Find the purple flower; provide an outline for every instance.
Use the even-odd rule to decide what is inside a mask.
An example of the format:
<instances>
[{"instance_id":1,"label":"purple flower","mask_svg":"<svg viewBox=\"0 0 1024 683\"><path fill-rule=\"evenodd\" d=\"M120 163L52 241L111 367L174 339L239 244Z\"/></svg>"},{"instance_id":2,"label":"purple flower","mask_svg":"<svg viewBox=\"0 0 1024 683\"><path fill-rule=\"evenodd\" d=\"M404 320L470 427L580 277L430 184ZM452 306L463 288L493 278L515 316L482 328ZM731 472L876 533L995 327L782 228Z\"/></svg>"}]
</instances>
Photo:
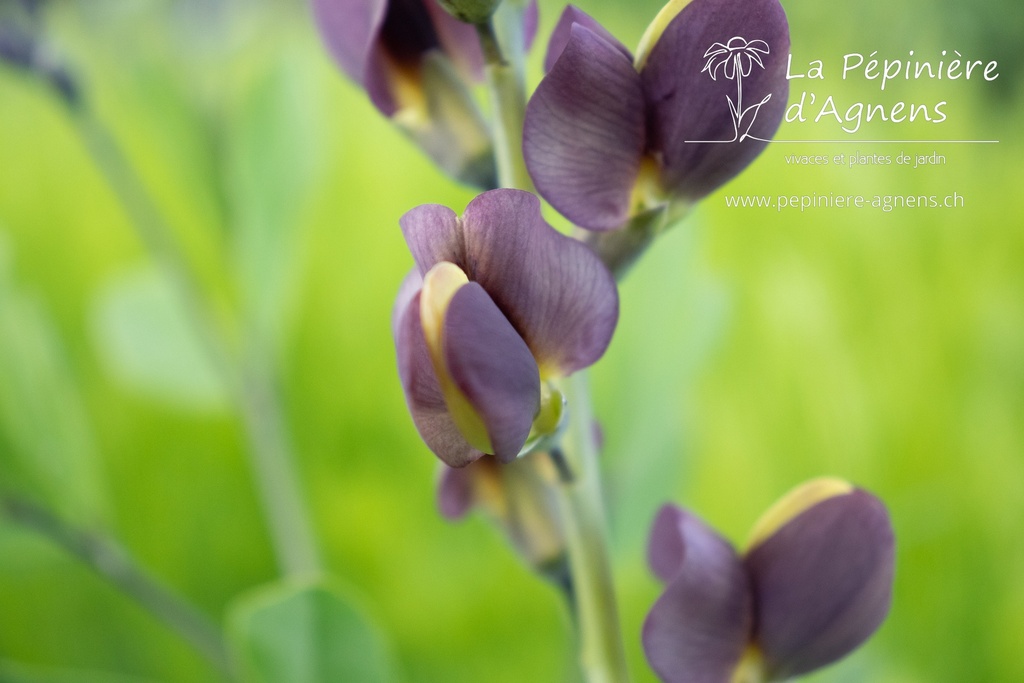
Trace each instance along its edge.
<instances>
[{"instance_id":1,"label":"purple flower","mask_svg":"<svg viewBox=\"0 0 1024 683\"><path fill-rule=\"evenodd\" d=\"M417 266L403 284L392 316L399 371L408 405L418 431L430 449L450 467L462 467L489 453L506 463L515 459L525 447L558 428L563 399L551 381L593 364L606 350L618 318L618 294L610 273L586 246L557 232L542 219L539 200L528 192L503 189L483 193L470 203L461 218L445 206L422 205L403 215L400 224Z\"/></svg>"},{"instance_id":2,"label":"purple flower","mask_svg":"<svg viewBox=\"0 0 1024 683\"><path fill-rule=\"evenodd\" d=\"M668 585L648 615L643 632L644 651L653 669L665 683L721 683L782 680L807 673L840 659L866 640L884 620L890 606L894 567L894 539L888 515L880 499L837 479L817 479L798 487L774 505L755 526L746 552L739 556L729 543L694 515L670 504L661 508L652 528L648 559L653 572Z\"/></svg>"},{"instance_id":3,"label":"purple flower","mask_svg":"<svg viewBox=\"0 0 1024 683\"><path fill-rule=\"evenodd\" d=\"M350 78L363 86L374 104L383 114L390 117L405 109L423 106L422 82L424 62L430 54L443 55L465 75L478 80L482 77L483 59L474 27L460 22L446 13L435 0L312 0L317 24L330 53Z\"/></svg>"},{"instance_id":4,"label":"purple flower","mask_svg":"<svg viewBox=\"0 0 1024 683\"><path fill-rule=\"evenodd\" d=\"M539 193L572 222L592 230L616 230L637 214L675 200L690 202L700 199L735 176L761 152L781 122L787 98L786 59L789 48L788 22L779 0L683 0L672 0L655 18L642 39L636 57L593 19L571 5L565 10L551 38L546 59L547 74L528 103L524 133L524 156ZM721 69L726 79L716 78Z\"/></svg>"},{"instance_id":5,"label":"purple flower","mask_svg":"<svg viewBox=\"0 0 1024 683\"><path fill-rule=\"evenodd\" d=\"M482 79L484 61L475 27L461 22L450 15L434 0L311 0L317 25L330 53L349 77L364 88L375 106L415 140L442 169L460 180L479 187L492 187L496 184L489 130L468 88L471 83ZM528 44L536 29L537 15L535 2L524 14L524 33Z\"/></svg>"},{"instance_id":6,"label":"purple flower","mask_svg":"<svg viewBox=\"0 0 1024 683\"><path fill-rule=\"evenodd\" d=\"M493 187L496 181L490 137L486 124L467 88L466 80L479 79L482 73L483 59L474 28L451 17L433 0L312 0L317 25L331 54L348 76L363 87L378 110L406 132L447 173L469 184L481 187Z\"/></svg>"}]
</instances>

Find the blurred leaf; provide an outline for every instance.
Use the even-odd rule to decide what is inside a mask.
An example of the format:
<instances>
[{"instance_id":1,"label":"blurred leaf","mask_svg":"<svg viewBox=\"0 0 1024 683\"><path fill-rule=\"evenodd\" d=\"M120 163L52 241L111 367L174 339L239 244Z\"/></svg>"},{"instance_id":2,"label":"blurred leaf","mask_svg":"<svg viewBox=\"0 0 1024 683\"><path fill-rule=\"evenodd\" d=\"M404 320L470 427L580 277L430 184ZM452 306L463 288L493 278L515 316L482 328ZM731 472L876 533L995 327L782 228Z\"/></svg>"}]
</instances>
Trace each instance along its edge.
<instances>
[{"instance_id":1,"label":"blurred leaf","mask_svg":"<svg viewBox=\"0 0 1024 683\"><path fill-rule=\"evenodd\" d=\"M300 214L317 167L326 127L319 120L317 103L321 98L307 66L296 59L284 59L272 68L260 71L256 80L245 90L235 111L229 115L226 126L227 172L226 182L230 206L230 217L237 269L248 321L263 338L273 343L280 335L298 260Z\"/></svg>"},{"instance_id":2,"label":"blurred leaf","mask_svg":"<svg viewBox=\"0 0 1024 683\"><path fill-rule=\"evenodd\" d=\"M97 293L94 312L94 328L101 356L108 369L129 388L184 407L201 410L222 409L227 401L226 387L194 331L190 315L173 284L155 268L147 266L136 271L119 274Z\"/></svg>"},{"instance_id":3,"label":"blurred leaf","mask_svg":"<svg viewBox=\"0 0 1024 683\"><path fill-rule=\"evenodd\" d=\"M365 683L394 680L394 669L391 664L387 647L379 631L354 604L352 598L325 581L300 586L277 584L243 597L232 608L229 618L229 636L245 681L253 683L332 683L340 681L357 681Z\"/></svg>"},{"instance_id":4,"label":"blurred leaf","mask_svg":"<svg viewBox=\"0 0 1024 683\"><path fill-rule=\"evenodd\" d=\"M87 415L67 362L62 340L44 308L36 298L18 289L12 279L11 257L4 235L0 232L0 481L4 486L21 488L43 498L66 514L94 517L102 512L102 488L97 470L97 456Z\"/></svg>"},{"instance_id":5,"label":"blurred leaf","mask_svg":"<svg viewBox=\"0 0 1024 683\"><path fill-rule=\"evenodd\" d=\"M46 667L28 666L0 660L0 683L150 683L149 679L106 672L50 668Z\"/></svg>"},{"instance_id":6,"label":"blurred leaf","mask_svg":"<svg viewBox=\"0 0 1024 683\"><path fill-rule=\"evenodd\" d=\"M606 360L606 371L595 378L596 398L608 442L606 464L610 474L607 485L610 502L610 519L618 553L623 557L640 557L647 530L658 506L672 499L688 468L687 437L692 428L687 400L701 369L727 327L729 301L723 284L711 276L697 271L696 253L701 230L693 217L663 235L621 285L623 322L616 331L616 338ZM622 397L635 397L642 409L622 410Z\"/></svg>"}]
</instances>

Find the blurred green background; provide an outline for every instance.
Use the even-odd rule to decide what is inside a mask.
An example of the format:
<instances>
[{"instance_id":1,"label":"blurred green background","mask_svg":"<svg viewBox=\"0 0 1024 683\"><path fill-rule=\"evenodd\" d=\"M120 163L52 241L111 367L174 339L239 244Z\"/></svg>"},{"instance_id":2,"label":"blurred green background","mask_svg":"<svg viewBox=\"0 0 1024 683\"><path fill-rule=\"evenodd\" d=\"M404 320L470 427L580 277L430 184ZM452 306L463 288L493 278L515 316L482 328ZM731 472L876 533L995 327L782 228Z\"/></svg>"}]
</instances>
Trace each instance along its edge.
<instances>
[{"instance_id":1,"label":"blurred green background","mask_svg":"<svg viewBox=\"0 0 1024 683\"><path fill-rule=\"evenodd\" d=\"M811 680L913 683L1024 681L1024 205L1020 204L1022 14L1011 0L978 3L872 0L850 4L787 0L795 62L819 58L836 66L845 52L954 50L1001 64L997 82L903 83L892 99L949 101L943 126L865 127L864 138L910 135L1001 142L941 147L948 164L934 168L793 168L782 159L794 148L776 145L657 244L622 286L622 317L612 347L590 375L606 437L605 466L617 578L631 667L637 681L654 681L639 646L640 624L659 591L642 558L653 510L668 499L690 506L740 544L758 514L791 486L822 473L843 476L877 493L889 505L898 538L897 577L891 616L867 647ZM327 60L302 3L179 1L57 3L47 15L55 48L75 64L90 96L151 189L227 322L239 310L276 364L300 471L327 564L388 635L401 680L452 683L574 680L574 656L567 617L554 590L533 577L480 515L454 526L439 518L433 501L437 463L416 436L397 381L388 320L394 292L411 263L396 223L402 212L419 203L443 203L460 210L474 195L440 176ZM248 462L242 421L185 322L187 317L62 111L43 87L0 66L0 475L3 485L52 504L65 517L109 529L151 572L220 622L236 595L273 581L278 573ZM173 633L102 580L47 543L0 518L0 674L32 681L216 681L215 672ZM725 208L725 194L950 194L965 197L963 209L775 211ZM658 1L581 3L628 45L636 44ZM873 84L831 77L815 88L845 101L886 101ZM778 138L821 137L819 128L783 125ZM542 0L542 41L562 7ZM540 48L531 55L531 84L539 79ZM78 670L118 672L126 677L89 678ZM809 145L814 154L853 151Z\"/></svg>"}]
</instances>

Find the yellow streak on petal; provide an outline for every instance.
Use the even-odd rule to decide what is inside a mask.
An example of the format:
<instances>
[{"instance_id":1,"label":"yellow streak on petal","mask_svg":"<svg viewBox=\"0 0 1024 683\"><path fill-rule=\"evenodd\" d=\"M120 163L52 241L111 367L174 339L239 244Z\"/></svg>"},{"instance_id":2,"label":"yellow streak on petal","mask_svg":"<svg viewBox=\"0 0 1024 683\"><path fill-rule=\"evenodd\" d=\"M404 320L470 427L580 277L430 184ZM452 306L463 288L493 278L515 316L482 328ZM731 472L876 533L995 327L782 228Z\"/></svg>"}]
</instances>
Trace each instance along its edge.
<instances>
[{"instance_id":1,"label":"yellow streak on petal","mask_svg":"<svg viewBox=\"0 0 1024 683\"><path fill-rule=\"evenodd\" d=\"M434 265L425 276L420 299L420 311L421 323L431 360L449 411L461 433L470 445L485 453L493 452L487 429L479 415L455 384L448 371L444 356L443 336L444 322L450 302L458 290L469 282L465 273L453 263L443 261Z\"/></svg>"},{"instance_id":2,"label":"yellow streak on petal","mask_svg":"<svg viewBox=\"0 0 1024 683\"><path fill-rule=\"evenodd\" d=\"M851 484L843 480L831 477L822 477L807 482L790 491L767 510L755 524L747 543L747 553L765 540L798 515L813 506L830 498L847 494L855 490Z\"/></svg>"},{"instance_id":3,"label":"yellow streak on petal","mask_svg":"<svg viewBox=\"0 0 1024 683\"><path fill-rule=\"evenodd\" d=\"M423 84L423 79L419 69L399 65L392 60L388 59L387 69L391 91L397 108L391 118L400 126L414 130L418 130L427 126L430 120L428 103Z\"/></svg>"},{"instance_id":4,"label":"yellow streak on petal","mask_svg":"<svg viewBox=\"0 0 1024 683\"><path fill-rule=\"evenodd\" d=\"M509 502L505 490L502 470L497 461L491 458L482 458L469 465L473 476L473 482L474 500L482 506L489 514L498 519L505 519L508 515Z\"/></svg>"},{"instance_id":5,"label":"yellow streak on petal","mask_svg":"<svg viewBox=\"0 0 1024 683\"><path fill-rule=\"evenodd\" d=\"M542 383L564 377L566 373L555 363L535 357L538 367L540 379Z\"/></svg>"},{"instance_id":6,"label":"yellow streak on petal","mask_svg":"<svg viewBox=\"0 0 1024 683\"><path fill-rule=\"evenodd\" d=\"M766 680L764 662L763 657L759 649L755 645L750 645L745 651L730 680L730 683L762 683Z\"/></svg>"},{"instance_id":7,"label":"yellow streak on petal","mask_svg":"<svg viewBox=\"0 0 1024 683\"><path fill-rule=\"evenodd\" d=\"M558 427L562 418L565 400L563 394L551 382L542 381L541 385L539 410L534 420L531 431L531 436L543 436L553 433Z\"/></svg>"},{"instance_id":8,"label":"yellow streak on petal","mask_svg":"<svg viewBox=\"0 0 1024 683\"><path fill-rule=\"evenodd\" d=\"M642 160L630 199L631 217L657 207L668 202L660 182L660 166L657 160L649 155L645 155Z\"/></svg>"},{"instance_id":9,"label":"yellow streak on petal","mask_svg":"<svg viewBox=\"0 0 1024 683\"><path fill-rule=\"evenodd\" d=\"M637 49L634 64L636 71L641 71L645 65L651 51L664 32L670 22L689 4L692 0L670 0L661 10L647 28L641 39Z\"/></svg>"}]
</instances>

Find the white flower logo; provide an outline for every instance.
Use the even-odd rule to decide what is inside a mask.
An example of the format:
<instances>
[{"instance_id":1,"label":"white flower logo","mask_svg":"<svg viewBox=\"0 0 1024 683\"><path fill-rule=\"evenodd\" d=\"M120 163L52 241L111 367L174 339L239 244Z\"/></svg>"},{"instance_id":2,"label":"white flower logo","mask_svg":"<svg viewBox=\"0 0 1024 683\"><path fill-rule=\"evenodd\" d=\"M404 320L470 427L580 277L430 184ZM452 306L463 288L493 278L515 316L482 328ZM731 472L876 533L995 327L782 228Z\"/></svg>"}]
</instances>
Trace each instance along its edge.
<instances>
[{"instance_id":1,"label":"white flower logo","mask_svg":"<svg viewBox=\"0 0 1024 683\"><path fill-rule=\"evenodd\" d=\"M749 41L740 36L734 36L724 43L714 42L703 55L706 60L701 72L707 72L716 82L720 72L727 80L735 80L737 84L737 95L735 101L728 95L726 96L734 128L734 137L730 140L698 141L687 141L705 143L714 142L725 143L741 141L748 138L763 140L750 134L750 130L755 120L760 107L770 100L771 94L766 95L762 100L746 108L743 107L743 78L750 75L755 65L763 69L762 55L767 56L771 50L765 41L757 39Z\"/></svg>"}]
</instances>

